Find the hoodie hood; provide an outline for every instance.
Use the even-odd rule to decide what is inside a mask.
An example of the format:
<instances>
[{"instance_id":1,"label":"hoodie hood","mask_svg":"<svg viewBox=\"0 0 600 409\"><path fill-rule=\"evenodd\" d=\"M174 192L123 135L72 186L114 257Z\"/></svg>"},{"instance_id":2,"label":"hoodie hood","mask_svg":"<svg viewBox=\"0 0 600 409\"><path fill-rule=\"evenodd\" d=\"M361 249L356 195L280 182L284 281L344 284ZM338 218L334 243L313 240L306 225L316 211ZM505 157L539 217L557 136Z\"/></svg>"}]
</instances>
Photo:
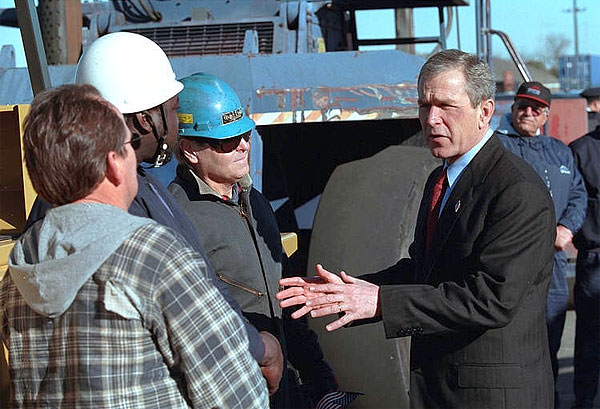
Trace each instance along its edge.
<instances>
[{"instance_id":1,"label":"hoodie hood","mask_svg":"<svg viewBox=\"0 0 600 409\"><path fill-rule=\"evenodd\" d=\"M17 288L29 306L39 314L53 318L60 316L69 308L80 288L94 273L123 243L132 233L140 227L154 222L150 219L133 216L123 210L111 205L95 203L74 203L51 209L44 218L33 225L16 243L9 257L9 273Z\"/></svg>"}]
</instances>

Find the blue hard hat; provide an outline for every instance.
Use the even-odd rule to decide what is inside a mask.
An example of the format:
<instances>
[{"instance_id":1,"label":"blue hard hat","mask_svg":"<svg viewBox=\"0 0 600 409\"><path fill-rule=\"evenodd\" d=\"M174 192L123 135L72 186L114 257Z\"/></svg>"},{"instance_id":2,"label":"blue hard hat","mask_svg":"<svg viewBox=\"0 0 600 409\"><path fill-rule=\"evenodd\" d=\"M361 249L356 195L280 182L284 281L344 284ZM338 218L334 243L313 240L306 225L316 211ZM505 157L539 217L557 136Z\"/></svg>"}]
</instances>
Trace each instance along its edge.
<instances>
[{"instance_id":1,"label":"blue hard hat","mask_svg":"<svg viewBox=\"0 0 600 409\"><path fill-rule=\"evenodd\" d=\"M179 124L179 135L185 137L198 137L216 139L224 139L237 136L252 130L256 124L245 113L239 98L235 92L227 83L212 75L204 73L197 73L180 80L184 84L184 88L179 95L179 106L178 110Z\"/></svg>"}]
</instances>

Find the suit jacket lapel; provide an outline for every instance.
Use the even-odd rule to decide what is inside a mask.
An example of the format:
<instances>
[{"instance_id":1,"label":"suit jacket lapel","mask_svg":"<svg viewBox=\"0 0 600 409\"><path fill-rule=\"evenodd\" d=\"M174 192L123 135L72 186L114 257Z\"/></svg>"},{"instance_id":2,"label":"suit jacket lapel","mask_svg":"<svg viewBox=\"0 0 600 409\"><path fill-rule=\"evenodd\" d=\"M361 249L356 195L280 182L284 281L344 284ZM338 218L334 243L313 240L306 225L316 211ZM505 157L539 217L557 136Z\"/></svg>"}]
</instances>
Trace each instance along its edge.
<instances>
[{"instance_id":1,"label":"suit jacket lapel","mask_svg":"<svg viewBox=\"0 0 600 409\"><path fill-rule=\"evenodd\" d=\"M473 187L473 177L472 170L467 166L449 197L440 215L437 225L436 234L432 242L430 252L426 259L425 270L426 272L425 279L427 279L431 273L433 267L438 258L451 232L454 225L464 210L471 202Z\"/></svg>"},{"instance_id":2,"label":"suit jacket lapel","mask_svg":"<svg viewBox=\"0 0 600 409\"><path fill-rule=\"evenodd\" d=\"M456 184L443 208L437 224L436 234L433 240L429 254L424 257L423 268L425 281L429 278L434 266L440 257L440 253L449 237L453 227L456 222L466 209L469 208L472 202L474 188L480 184L485 178L489 169L497 159L503 148L497 137L493 135L466 167Z\"/></svg>"}]
</instances>

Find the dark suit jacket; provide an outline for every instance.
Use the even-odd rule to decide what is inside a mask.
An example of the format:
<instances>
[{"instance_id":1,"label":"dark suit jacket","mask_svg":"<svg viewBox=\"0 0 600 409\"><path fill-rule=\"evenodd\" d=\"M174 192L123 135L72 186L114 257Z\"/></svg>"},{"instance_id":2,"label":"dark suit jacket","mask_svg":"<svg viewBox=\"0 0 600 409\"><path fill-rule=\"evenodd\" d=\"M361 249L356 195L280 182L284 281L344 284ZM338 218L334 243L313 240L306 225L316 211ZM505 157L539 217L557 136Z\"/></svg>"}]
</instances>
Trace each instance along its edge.
<instances>
[{"instance_id":1,"label":"dark suit jacket","mask_svg":"<svg viewBox=\"0 0 600 409\"><path fill-rule=\"evenodd\" d=\"M414 240L409 251L410 257L383 271L361 277L383 286L380 292L382 317L387 338L412 335L410 400L413 407L461 408L553 408L553 383L549 357L545 318L545 302L552 271L555 230L555 219L552 201L545 186L529 165L506 150L494 134L466 168L454 188L441 214L429 255L424 255L424 239L427 209L433 185L441 168L436 169L427 181L418 216Z\"/></svg>"}]
</instances>

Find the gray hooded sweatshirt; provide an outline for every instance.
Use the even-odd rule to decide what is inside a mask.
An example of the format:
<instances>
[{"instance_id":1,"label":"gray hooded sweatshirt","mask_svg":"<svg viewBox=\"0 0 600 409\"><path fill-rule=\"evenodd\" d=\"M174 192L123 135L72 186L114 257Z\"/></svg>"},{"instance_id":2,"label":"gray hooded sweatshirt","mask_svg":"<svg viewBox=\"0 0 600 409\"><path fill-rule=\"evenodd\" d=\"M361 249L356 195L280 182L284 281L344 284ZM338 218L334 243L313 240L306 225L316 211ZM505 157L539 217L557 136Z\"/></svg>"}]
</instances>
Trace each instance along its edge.
<instances>
[{"instance_id":1,"label":"gray hooded sweatshirt","mask_svg":"<svg viewBox=\"0 0 600 409\"><path fill-rule=\"evenodd\" d=\"M69 308L81 287L121 244L138 228L150 223L155 223L150 219L133 216L121 209L111 205L95 203L74 203L51 209L44 218L32 226L16 243L10 255L8 264L10 275L19 291L30 307L39 314L52 318L59 317Z\"/></svg>"}]
</instances>

